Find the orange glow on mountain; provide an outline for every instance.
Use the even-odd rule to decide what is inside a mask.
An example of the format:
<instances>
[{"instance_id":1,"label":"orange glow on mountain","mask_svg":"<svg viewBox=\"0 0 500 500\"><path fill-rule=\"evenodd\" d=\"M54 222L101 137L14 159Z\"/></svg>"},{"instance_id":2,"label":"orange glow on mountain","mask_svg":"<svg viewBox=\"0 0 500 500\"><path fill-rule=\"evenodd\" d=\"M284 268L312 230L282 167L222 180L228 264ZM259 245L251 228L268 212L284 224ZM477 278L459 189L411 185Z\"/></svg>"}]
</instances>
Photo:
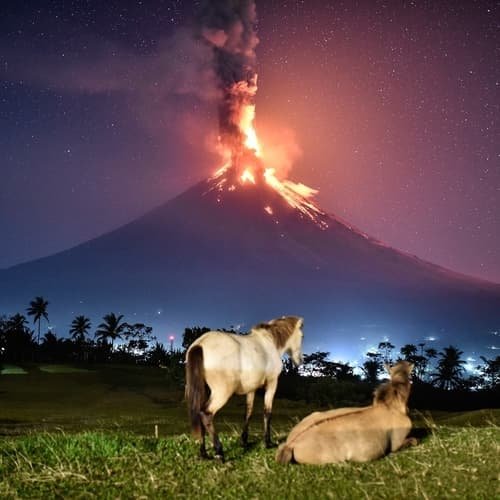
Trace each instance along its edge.
<instances>
[{"instance_id":1,"label":"orange glow on mountain","mask_svg":"<svg viewBox=\"0 0 500 500\"><path fill-rule=\"evenodd\" d=\"M265 165L266 156L263 150L254 124L255 116L255 105L252 100L257 90L256 79L249 85L245 82L237 82L230 91L230 95L243 95L244 99L234 101L239 103L236 109L232 109L237 131L232 135L230 140L219 138L219 150L223 159L223 166L218 169L211 179L215 181L215 186L218 191L235 191L238 185L242 187L258 184L264 182L281 196L287 204L317 224L320 228L324 229L329 226L323 219L324 213L314 203L312 199L319 191L304 184L281 178L277 174L275 165ZM269 215L273 215L273 210L267 205L264 209ZM235 183L234 178L240 182Z\"/></svg>"},{"instance_id":2,"label":"orange glow on mountain","mask_svg":"<svg viewBox=\"0 0 500 500\"><path fill-rule=\"evenodd\" d=\"M252 184L256 184L255 178L253 174L250 169L245 169L240 177L241 182L243 183L247 182L251 182Z\"/></svg>"}]
</instances>

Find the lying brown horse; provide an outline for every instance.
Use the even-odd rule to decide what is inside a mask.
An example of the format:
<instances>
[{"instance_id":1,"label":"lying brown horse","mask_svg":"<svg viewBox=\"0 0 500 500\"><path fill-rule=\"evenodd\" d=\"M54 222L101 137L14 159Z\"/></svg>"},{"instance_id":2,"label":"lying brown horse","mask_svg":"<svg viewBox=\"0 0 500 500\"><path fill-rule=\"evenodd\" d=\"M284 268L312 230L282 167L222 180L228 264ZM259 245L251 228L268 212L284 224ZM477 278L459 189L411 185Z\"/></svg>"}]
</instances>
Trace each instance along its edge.
<instances>
[{"instance_id":1,"label":"lying brown horse","mask_svg":"<svg viewBox=\"0 0 500 500\"><path fill-rule=\"evenodd\" d=\"M271 429L270 425L273 400L282 366L282 355L287 353L295 364L300 364L302 359L303 319L299 317L289 316L262 323L253 328L248 335L238 335L216 331L208 332L191 344L186 355L186 396L193 433L200 437L200 456L206 459L205 436L207 432L212 436L216 459L224 460L223 448L213 425L213 419L217 411L222 408L233 394L246 395L246 411L242 439L243 444L247 446L249 420L252 414L255 392L260 387L265 387L264 402L264 434L266 446L271 446ZM205 390L207 385L211 393Z\"/></svg>"},{"instance_id":2,"label":"lying brown horse","mask_svg":"<svg viewBox=\"0 0 500 500\"><path fill-rule=\"evenodd\" d=\"M387 367L391 379L376 389L372 406L357 408L346 408L314 413L306 417L292 429L285 443L279 447L276 457L277 461L284 464L291 462L311 464L322 464L346 461L363 462L379 458L404 446L417 443L414 438L407 438L412 425L406 408L411 386L410 375L414 365L406 361L401 361L392 367Z\"/></svg>"}]
</instances>

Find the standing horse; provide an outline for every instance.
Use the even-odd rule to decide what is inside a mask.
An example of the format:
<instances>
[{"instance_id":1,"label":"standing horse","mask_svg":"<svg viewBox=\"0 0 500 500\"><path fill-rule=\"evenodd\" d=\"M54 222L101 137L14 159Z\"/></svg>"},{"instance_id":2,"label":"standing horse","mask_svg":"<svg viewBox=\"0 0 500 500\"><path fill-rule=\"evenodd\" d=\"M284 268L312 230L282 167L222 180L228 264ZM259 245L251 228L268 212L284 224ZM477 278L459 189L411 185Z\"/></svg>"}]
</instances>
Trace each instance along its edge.
<instances>
[{"instance_id":1,"label":"standing horse","mask_svg":"<svg viewBox=\"0 0 500 500\"><path fill-rule=\"evenodd\" d=\"M213 425L214 414L223 407L233 394L246 395L246 411L243 431L241 437L243 445L247 446L249 421L252 414L255 392L259 387L265 387L264 404L264 430L266 447L271 447L271 417L273 400L282 366L281 356L286 352L297 366L302 359L303 318L291 316L278 319L255 326L248 335L238 335L215 331L207 332L190 345L186 355L186 396L193 433L201 437L200 452L201 457L206 458L205 437L207 431L212 438L216 458L224 460L223 448ZM207 397L206 385L211 391Z\"/></svg>"},{"instance_id":2,"label":"standing horse","mask_svg":"<svg viewBox=\"0 0 500 500\"><path fill-rule=\"evenodd\" d=\"M404 446L417 443L414 438L407 438L412 425L407 413L407 404L411 386L410 375L414 365L406 361L401 361L392 367L387 367L390 375L390 381L383 384L376 389L372 406L360 408L346 408L314 413L304 419L292 429L285 443L280 446L275 459L282 464L294 461L298 463L321 464L348 461L363 462L379 458Z\"/></svg>"}]
</instances>

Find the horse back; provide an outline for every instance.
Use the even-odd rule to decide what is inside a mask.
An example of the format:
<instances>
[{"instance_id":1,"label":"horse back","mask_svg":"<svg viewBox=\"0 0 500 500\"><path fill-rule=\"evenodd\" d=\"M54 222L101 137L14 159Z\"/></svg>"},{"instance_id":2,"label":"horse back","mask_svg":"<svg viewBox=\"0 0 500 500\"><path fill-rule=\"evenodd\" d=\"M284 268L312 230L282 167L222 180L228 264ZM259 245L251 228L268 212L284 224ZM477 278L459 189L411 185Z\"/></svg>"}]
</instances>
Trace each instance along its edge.
<instances>
[{"instance_id":1,"label":"horse back","mask_svg":"<svg viewBox=\"0 0 500 500\"><path fill-rule=\"evenodd\" d=\"M290 444L294 451L294 458L297 462L315 464L348 461L362 462L372 460L383 456L394 449L394 445L399 444L395 449L400 447L411 427L411 423L408 417L396 414L388 409L370 406L356 409L348 408L326 412L309 420L310 425L300 433L295 434L295 440Z\"/></svg>"},{"instance_id":2,"label":"horse back","mask_svg":"<svg viewBox=\"0 0 500 500\"><path fill-rule=\"evenodd\" d=\"M191 348L198 344L203 350L204 368L207 382L210 387L222 384L221 380L225 380L225 384L232 387L233 391L239 394L245 394L265 385L268 380L278 376L281 370L281 359L277 353L268 349L266 345L261 342L257 336L232 334L223 332L207 332L193 343Z\"/></svg>"},{"instance_id":3,"label":"horse back","mask_svg":"<svg viewBox=\"0 0 500 500\"><path fill-rule=\"evenodd\" d=\"M331 419L336 418L351 412L358 411L363 408L341 408L339 409L330 410L322 412L314 412L303 419L297 424L294 427L289 434L287 439L287 443L292 444L295 439L309 429L319 425Z\"/></svg>"}]
</instances>

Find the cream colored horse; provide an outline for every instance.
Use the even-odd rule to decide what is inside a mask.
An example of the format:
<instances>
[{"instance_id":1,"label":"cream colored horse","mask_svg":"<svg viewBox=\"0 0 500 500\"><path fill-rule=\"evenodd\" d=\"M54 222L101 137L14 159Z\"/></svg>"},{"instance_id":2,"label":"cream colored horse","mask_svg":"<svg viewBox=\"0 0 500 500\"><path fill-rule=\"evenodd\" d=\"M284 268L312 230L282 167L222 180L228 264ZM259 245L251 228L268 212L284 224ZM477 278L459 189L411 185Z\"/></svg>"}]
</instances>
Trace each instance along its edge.
<instances>
[{"instance_id":1,"label":"cream colored horse","mask_svg":"<svg viewBox=\"0 0 500 500\"><path fill-rule=\"evenodd\" d=\"M294 461L298 463L321 464L348 461L363 462L379 458L404 446L417 443L414 438L407 438L412 425L407 413L407 404L411 386L410 375L414 365L406 361L401 361L392 367L387 366L390 376L390 381L383 384L376 389L372 406L357 408L345 408L322 412L315 412L304 419L292 429L285 443L280 446L276 455L276 460L281 463L288 463Z\"/></svg>"},{"instance_id":2,"label":"cream colored horse","mask_svg":"<svg viewBox=\"0 0 500 500\"><path fill-rule=\"evenodd\" d=\"M248 335L242 335L213 331L205 333L190 346L186 355L186 396L193 433L201 437L200 455L206 459L205 437L206 431L212 436L216 458L224 460L223 449L213 424L213 418L217 411L222 408L233 394L246 395L246 411L242 439L243 444L247 446L249 421L252 414L255 392L260 387L265 387L264 404L264 425L266 446L271 446L271 436L270 425L273 399L277 388L278 378L282 369L282 355L287 353L295 364L300 364L302 360L303 318L291 316L277 319L255 326ZM211 390L208 398L206 391L206 385Z\"/></svg>"}]
</instances>

